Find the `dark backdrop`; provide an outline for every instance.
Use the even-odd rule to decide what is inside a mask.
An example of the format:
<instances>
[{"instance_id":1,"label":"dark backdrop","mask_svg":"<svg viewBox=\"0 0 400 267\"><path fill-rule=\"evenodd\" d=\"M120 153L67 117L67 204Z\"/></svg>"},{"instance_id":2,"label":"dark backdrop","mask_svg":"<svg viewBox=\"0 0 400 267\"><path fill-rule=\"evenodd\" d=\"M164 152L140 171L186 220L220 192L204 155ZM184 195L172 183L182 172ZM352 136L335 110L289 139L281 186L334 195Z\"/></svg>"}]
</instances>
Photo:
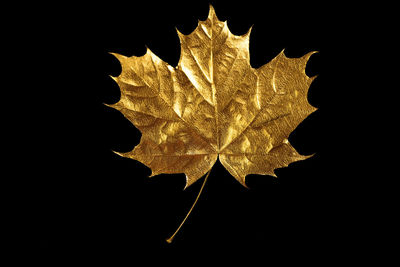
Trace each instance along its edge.
<instances>
[{"instance_id":1,"label":"dark backdrop","mask_svg":"<svg viewBox=\"0 0 400 267\"><path fill-rule=\"evenodd\" d=\"M178 263L187 260L212 262L216 260L262 260L266 265L272 262L322 264L342 261L364 247L371 235L365 235L366 227L362 218L370 203L363 190L363 175L355 170L360 167L354 160L355 156L349 150L350 145L355 146L359 141L355 116L350 110L349 99L358 89L347 84L354 57L349 57L349 51L360 51L358 45L352 42L364 34L357 15L362 12L362 7L336 2L312 2L244 1L237 3L230 1L211 1L220 20L227 20L231 32L238 35L245 33L253 25L250 42L251 65L258 68L272 59L284 48L288 57L298 57L315 50L320 52L311 57L306 70L308 76L319 75L309 89L309 102L319 109L302 122L288 139L301 154L316 154L311 158L276 171L278 178L268 176L250 175L247 179L249 190L243 187L217 162L201 197L192 214L171 245L163 240L173 233L192 204L201 186L201 180L183 192L185 181L183 174L160 175L148 180L150 170L139 162L119 157L111 151L130 151L140 141L140 132L117 111L102 104L118 102L119 88L108 75L117 76L121 70L118 62L109 52L138 56L144 55L146 45L163 60L174 66L178 63L180 49L175 27L187 35L196 27L197 19L204 20L208 13L208 1L188 1L184 4L171 1L155 2L151 1L99 2L88 5L78 4L62 4L54 6L48 19L41 26L47 28L45 45L41 47L45 55L42 86L50 88L50 101L40 108L40 116L45 119L42 126L47 129L36 138L37 149L43 152L32 161L30 170L39 175L22 180L29 190L27 225L31 249L38 249L35 257L54 266L64 262L78 262L92 265L125 266L134 264L144 259L149 263L157 261Z\"/></svg>"}]
</instances>

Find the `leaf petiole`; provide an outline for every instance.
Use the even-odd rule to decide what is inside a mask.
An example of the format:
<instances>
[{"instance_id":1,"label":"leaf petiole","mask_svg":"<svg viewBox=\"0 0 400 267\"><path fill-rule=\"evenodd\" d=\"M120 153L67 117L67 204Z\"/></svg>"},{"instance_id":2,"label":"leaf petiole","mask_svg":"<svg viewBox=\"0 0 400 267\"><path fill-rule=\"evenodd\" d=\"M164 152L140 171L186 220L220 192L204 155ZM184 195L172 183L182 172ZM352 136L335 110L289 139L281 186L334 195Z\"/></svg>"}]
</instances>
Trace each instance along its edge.
<instances>
[{"instance_id":1,"label":"leaf petiole","mask_svg":"<svg viewBox=\"0 0 400 267\"><path fill-rule=\"evenodd\" d=\"M201 194L206 183L208 178L211 171L211 168L207 173L207 174L205 178L198 194L192 206L185 217L182 222L172 236L167 239L166 240L167 243L172 243L173 240L176 235L189 216L197 202Z\"/></svg>"}]
</instances>

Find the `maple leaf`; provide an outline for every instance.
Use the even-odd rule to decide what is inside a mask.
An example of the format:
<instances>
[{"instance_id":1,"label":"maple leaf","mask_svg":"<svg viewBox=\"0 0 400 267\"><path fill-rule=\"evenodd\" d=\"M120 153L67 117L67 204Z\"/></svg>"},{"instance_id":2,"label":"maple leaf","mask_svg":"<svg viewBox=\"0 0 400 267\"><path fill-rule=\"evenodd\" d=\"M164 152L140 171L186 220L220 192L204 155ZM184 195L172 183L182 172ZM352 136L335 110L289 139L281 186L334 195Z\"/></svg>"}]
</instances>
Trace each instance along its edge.
<instances>
[{"instance_id":1,"label":"maple leaf","mask_svg":"<svg viewBox=\"0 0 400 267\"><path fill-rule=\"evenodd\" d=\"M234 178L246 187L245 176L251 174L274 175L275 169L284 167L293 162L309 158L298 153L288 141L289 134L311 113L316 110L307 102L307 91L313 79L305 74L306 63L314 51L299 58L287 58L283 51L270 62L256 69L250 66L249 39L251 29L245 35L237 36L229 31L226 22L219 21L211 5L208 17L205 21L199 21L198 26L190 35L184 35L178 31L181 47L181 54L177 67L172 67L158 57L148 49L145 55L128 57L113 53L122 64L122 73L117 77L113 77L121 89L121 100L111 106L118 110L142 132L141 142L130 152L116 154L140 161L152 170L152 176L162 173L183 173L187 176L185 189L207 173L218 159Z\"/></svg>"}]
</instances>

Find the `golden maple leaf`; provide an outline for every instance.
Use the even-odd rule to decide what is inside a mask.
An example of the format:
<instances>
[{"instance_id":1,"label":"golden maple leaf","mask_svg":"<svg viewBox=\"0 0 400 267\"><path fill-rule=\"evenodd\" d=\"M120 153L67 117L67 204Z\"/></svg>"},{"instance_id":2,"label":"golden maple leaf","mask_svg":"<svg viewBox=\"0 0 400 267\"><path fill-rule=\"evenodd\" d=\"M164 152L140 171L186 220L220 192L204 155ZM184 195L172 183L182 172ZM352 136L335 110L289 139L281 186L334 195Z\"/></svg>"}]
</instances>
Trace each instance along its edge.
<instances>
[{"instance_id":1,"label":"golden maple leaf","mask_svg":"<svg viewBox=\"0 0 400 267\"><path fill-rule=\"evenodd\" d=\"M205 21L199 21L198 26L190 35L184 35L178 31L181 45L181 54L177 67L173 67L163 61L148 49L145 55L138 57L127 57L113 53L122 64L122 73L114 78L121 90L121 100L112 106L118 110L142 132L141 142L130 152L117 154L142 162L152 170L152 176L162 173L186 173L186 188L207 173L219 157L222 164L244 187L246 174L261 174L274 175L274 170L286 166L290 163L308 158L300 154L292 147L287 138L300 122L316 109L307 102L308 89L313 79L305 74L306 63L314 51L299 58L287 58L283 51L270 62L256 69L251 67L249 53L249 41L250 31L242 36L236 36L229 31L226 22L219 21L211 5L208 17Z\"/></svg>"}]
</instances>

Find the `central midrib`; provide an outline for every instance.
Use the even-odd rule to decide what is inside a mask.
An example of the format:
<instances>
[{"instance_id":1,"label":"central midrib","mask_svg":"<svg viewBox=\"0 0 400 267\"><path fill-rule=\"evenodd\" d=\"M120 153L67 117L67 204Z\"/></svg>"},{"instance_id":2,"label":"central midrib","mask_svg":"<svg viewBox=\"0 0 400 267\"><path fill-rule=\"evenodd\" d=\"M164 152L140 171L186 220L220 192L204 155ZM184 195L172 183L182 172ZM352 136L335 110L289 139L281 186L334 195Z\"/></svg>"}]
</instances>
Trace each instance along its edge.
<instances>
[{"instance_id":1,"label":"central midrib","mask_svg":"<svg viewBox=\"0 0 400 267\"><path fill-rule=\"evenodd\" d=\"M219 132L218 107L216 94L216 90L214 80L214 74L213 63L214 65L213 58L213 29L214 25L213 20L211 20L210 43L210 68L209 66L210 78L212 92L215 116L216 139L217 147L217 154L219 154L220 150L220 143Z\"/></svg>"}]
</instances>

